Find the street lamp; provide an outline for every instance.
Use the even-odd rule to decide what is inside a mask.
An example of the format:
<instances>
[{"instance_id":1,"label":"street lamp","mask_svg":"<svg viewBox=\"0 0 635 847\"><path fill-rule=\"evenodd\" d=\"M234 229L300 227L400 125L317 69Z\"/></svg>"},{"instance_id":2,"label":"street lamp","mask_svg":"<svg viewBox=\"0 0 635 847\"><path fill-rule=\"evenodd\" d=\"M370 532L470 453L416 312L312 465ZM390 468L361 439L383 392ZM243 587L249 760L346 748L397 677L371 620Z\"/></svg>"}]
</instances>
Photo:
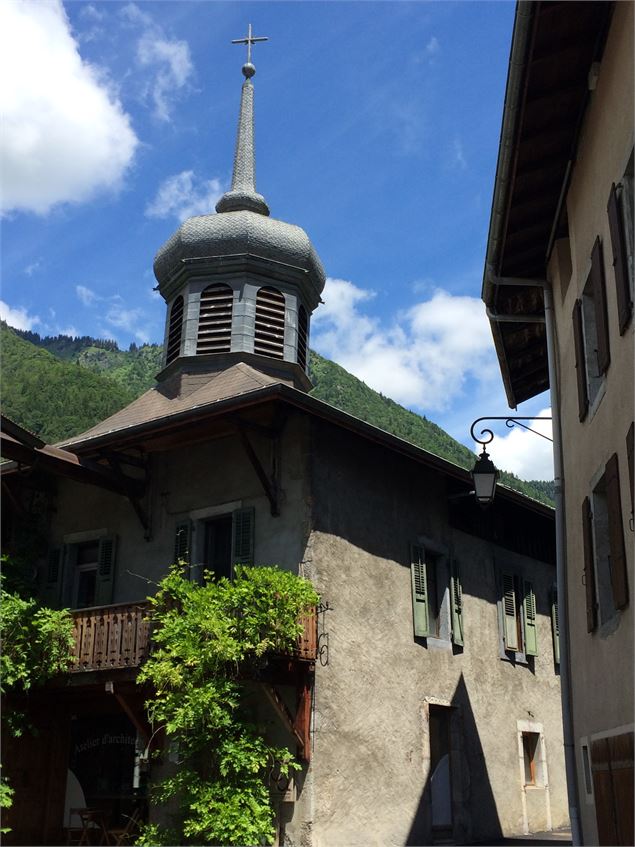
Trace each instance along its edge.
<instances>
[{"instance_id":1,"label":"street lamp","mask_svg":"<svg viewBox=\"0 0 635 847\"><path fill-rule=\"evenodd\" d=\"M551 420L551 417L529 417L515 418L504 416L502 417L482 417L475 420L471 426L470 433L473 440L481 445L483 449L471 472L474 485L474 492L478 503L484 507L490 505L494 499L497 481L500 475L498 470L490 458L485 448L494 438L493 432L488 429L482 429L478 438L475 433L475 427L481 420L504 420L507 427L511 428L516 424L521 427L552 442L553 439L519 422L525 420Z\"/></svg>"},{"instance_id":2,"label":"street lamp","mask_svg":"<svg viewBox=\"0 0 635 847\"><path fill-rule=\"evenodd\" d=\"M479 505L486 506L492 503L495 495L496 483L500 474L484 447L471 472L474 486L474 492Z\"/></svg>"}]
</instances>

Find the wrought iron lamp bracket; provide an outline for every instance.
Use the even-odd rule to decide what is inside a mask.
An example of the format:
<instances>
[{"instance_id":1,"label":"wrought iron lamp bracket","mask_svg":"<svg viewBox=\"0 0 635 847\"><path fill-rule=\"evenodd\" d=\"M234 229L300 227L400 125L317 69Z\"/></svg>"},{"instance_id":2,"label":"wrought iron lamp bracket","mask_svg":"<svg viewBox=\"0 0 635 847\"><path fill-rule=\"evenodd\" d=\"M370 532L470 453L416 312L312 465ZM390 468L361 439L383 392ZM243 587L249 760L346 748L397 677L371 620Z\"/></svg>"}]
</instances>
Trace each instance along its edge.
<instances>
[{"instance_id":1,"label":"wrought iron lamp bracket","mask_svg":"<svg viewBox=\"0 0 635 847\"><path fill-rule=\"evenodd\" d=\"M482 428L480 431L480 438L476 436L475 427L482 421L505 421L505 425L510 429L517 425L528 431L533 433L553 443L553 439L521 422L524 421L551 421L552 417L522 417L500 416L485 416L477 419L471 424L470 433L472 439L483 447L494 439L494 433L489 428Z\"/></svg>"}]
</instances>

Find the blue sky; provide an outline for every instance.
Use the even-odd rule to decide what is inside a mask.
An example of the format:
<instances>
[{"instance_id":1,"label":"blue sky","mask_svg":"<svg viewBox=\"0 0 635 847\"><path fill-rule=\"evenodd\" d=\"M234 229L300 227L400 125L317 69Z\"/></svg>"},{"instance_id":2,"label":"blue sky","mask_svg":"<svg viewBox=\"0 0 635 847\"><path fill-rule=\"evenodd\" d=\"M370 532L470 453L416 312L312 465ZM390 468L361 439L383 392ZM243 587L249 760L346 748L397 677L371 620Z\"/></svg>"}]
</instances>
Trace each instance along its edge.
<instances>
[{"instance_id":1,"label":"blue sky","mask_svg":"<svg viewBox=\"0 0 635 847\"><path fill-rule=\"evenodd\" d=\"M3 137L2 315L10 324L48 334L63 332L116 338L120 345L162 340L165 309L153 287L152 258L183 217L210 212L230 181L244 48L230 43L245 34L248 22L270 41L254 47L256 110L257 186L277 218L301 225L310 235L329 276L322 305L313 317L311 345L387 395L433 420L469 446L469 423L482 414L504 414L507 408L480 292L514 11L512 2L72 2L9 0L2 5L1 50L6 85L0 104L6 119ZM525 478L549 477L549 452L536 437L502 431L493 458ZM546 395L525 404L519 414L537 414L549 405Z\"/></svg>"}]
</instances>

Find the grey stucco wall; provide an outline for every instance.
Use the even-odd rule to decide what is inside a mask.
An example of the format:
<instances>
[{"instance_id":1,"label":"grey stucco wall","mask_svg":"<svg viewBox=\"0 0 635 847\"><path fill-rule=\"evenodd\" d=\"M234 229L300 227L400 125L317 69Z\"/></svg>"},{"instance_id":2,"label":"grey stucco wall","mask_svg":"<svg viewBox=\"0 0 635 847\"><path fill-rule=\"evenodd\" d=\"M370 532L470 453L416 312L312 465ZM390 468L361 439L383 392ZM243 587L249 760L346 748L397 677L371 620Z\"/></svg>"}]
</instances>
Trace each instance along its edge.
<instances>
[{"instance_id":1,"label":"grey stucco wall","mask_svg":"<svg viewBox=\"0 0 635 847\"><path fill-rule=\"evenodd\" d=\"M67 537L81 532L89 537L104 529L117 538L113 603L140 601L155 590L153 584L164 576L173 558L176 525L200 510L227 507L225 511L253 506L255 510L255 563L261 565L273 564L297 572L305 547L309 524L306 458L300 433L305 424L300 417L289 420L282 437L279 459L279 472L282 508L280 517L272 517L269 502L237 436L230 436L150 455L148 491L143 503L151 522L151 536L148 541L131 505L126 499L94 487L65 480L60 481L51 531L51 546L61 545ZM271 443L266 439L250 433L250 438L265 468L271 468ZM193 520L192 557L197 551L197 521Z\"/></svg>"},{"instance_id":2,"label":"grey stucco wall","mask_svg":"<svg viewBox=\"0 0 635 847\"><path fill-rule=\"evenodd\" d=\"M292 821L286 827L287 842L321 845L416 844L431 843L427 711L430 704L452 705L455 736L452 773L455 835L467 841L543 828L567 824L558 675L555 671L548 597L555 575L554 566L513 553L449 527L444 478L326 426L316 432L313 448L313 530L306 553L306 568L332 610L321 616L320 628L328 635L328 664L316 668L313 760ZM461 564L464 603L465 645L462 651L429 638L426 643L413 637L409 543L424 536L446 548ZM513 565L532 578L538 605L538 656L531 667L500 660L496 567ZM549 819L545 789L524 789L520 767L517 722L524 720L541 725L546 745L549 782Z\"/></svg>"}]
</instances>

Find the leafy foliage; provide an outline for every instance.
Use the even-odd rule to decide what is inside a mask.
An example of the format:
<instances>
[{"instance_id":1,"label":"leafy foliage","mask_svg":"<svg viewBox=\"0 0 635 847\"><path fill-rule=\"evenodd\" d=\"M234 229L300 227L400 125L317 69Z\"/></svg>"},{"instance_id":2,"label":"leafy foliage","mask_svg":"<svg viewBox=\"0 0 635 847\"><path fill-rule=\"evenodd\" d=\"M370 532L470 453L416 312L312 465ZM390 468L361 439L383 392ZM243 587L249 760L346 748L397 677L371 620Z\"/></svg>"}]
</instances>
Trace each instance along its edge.
<instances>
[{"instance_id":1,"label":"leafy foliage","mask_svg":"<svg viewBox=\"0 0 635 847\"><path fill-rule=\"evenodd\" d=\"M0 778L0 809L3 810L10 808L13 804L14 789L12 789L5 778ZM3 834L10 832L10 828L5 826L0 826L0 833Z\"/></svg>"},{"instance_id":2,"label":"leafy foliage","mask_svg":"<svg viewBox=\"0 0 635 847\"><path fill-rule=\"evenodd\" d=\"M168 739L178 746L180 764L177 773L157 785L153 791L160 804L177 800L180 810L170 831L155 825L145 828L139 844L216 844L231 845L271 843L273 838L272 811L266 779L268 772L283 776L296 766L288 750L269 745L251 718L248 693L242 680L263 664L265 653L291 653L302 628L298 618L317 604L317 596L310 582L278 568L237 567L234 581L209 579L201 586L185 579L177 565L160 584L158 593L151 599L155 649L139 673L138 683L151 683L155 693L146 705L151 723L164 728Z\"/></svg>"},{"instance_id":3,"label":"leafy foliage","mask_svg":"<svg viewBox=\"0 0 635 847\"><path fill-rule=\"evenodd\" d=\"M27 692L32 686L41 684L51 677L68 669L73 643L72 635L73 623L71 615L65 610L54 610L40 605L36 599L22 596L16 591L6 591L4 575L0 585L0 637L2 641L2 652L0 656L1 690L5 694L8 690ZM3 571L7 564L7 556L2 556Z\"/></svg>"}]
</instances>

